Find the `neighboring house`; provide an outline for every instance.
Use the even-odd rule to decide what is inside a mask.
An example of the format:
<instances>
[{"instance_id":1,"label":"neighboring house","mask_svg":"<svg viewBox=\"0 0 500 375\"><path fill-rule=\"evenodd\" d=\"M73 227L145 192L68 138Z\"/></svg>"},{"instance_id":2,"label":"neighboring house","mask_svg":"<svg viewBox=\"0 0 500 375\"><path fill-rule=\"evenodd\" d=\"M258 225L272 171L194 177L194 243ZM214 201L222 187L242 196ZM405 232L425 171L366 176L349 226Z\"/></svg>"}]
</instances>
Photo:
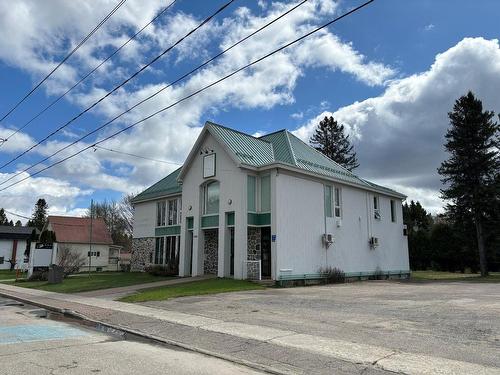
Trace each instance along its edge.
<instances>
[{"instance_id":1,"label":"neighboring house","mask_svg":"<svg viewBox=\"0 0 500 375\"><path fill-rule=\"evenodd\" d=\"M68 247L73 251L80 254L86 261L80 270L88 270L90 265L90 269L94 271L117 270L119 267L113 258L110 265L110 247L112 256L117 252L105 223L103 219L99 218L92 219L92 226L90 218L58 216L48 216L47 221L42 231L48 230L54 232L56 237L56 244L55 248L59 253L63 247ZM57 257L57 252L52 257L52 262L56 263ZM116 257L119 257L119 249Z\"/></svg>"},{"instance_id":2,"label":"neighboring house","mask_svg":"<svg viewBox=\"0 0 500 375\"><path fill-rule=\"evenodd\" d=\"M16 268L20 268L27 263L27 255L29 254L30 244L30 240L34 227L10 226L0 226L0 269L10 269L11 265L10 260L15 260Z\"/></svg>"},{"instance_id":3,"label":"neighboring house","mask_svg":"<svg viewBox=\"0 0 500 375\"><path fill-rule=\"evenodd\" d=\"M286 130L256 137L212 123L207 122L183 166L133 198L134 220L132 269L142 269L146 265L155 264L179 266L179 276L210 274L241 279L258 277L259 269L263 279L284 280L316 277L321 267L336 267L346 272L347 276L377 274L382 271L407 276L409 272L407 239L403 232L402 203L404 195L360 178L323 155Z\"/></svg>"}]
</instances>

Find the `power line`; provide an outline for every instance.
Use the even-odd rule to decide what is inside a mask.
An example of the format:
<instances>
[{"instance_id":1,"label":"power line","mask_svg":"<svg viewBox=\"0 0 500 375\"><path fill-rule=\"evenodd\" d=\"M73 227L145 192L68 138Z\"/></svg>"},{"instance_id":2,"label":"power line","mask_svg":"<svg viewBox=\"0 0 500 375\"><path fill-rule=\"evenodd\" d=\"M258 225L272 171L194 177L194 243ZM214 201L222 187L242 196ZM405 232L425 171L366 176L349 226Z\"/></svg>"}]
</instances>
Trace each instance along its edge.
<instances>
[{"instance_id":1,"label":"power line","mask_svg":"<svg viewBox=\"0 0 500 375\"><path fill-rule=\"evenodd\" d=\"M225 76L199 89L169 105L159 110L104 138L95 143L80 150L58 161L51 164L32 174L1 189L0 192L5 190L39 174L76 156L91 148L108 140L138 125L163 112L195 96L246 69L295 44L338 21L350 15L373 2L375 0L370 0L362 4L326 23L310 31L298 38L261 57L253 61Z\"/></svg>"},{"instance_id":2,"label":"power line","mask_svg":"<svg viewBox=\"0 0 500 375\"><path fill-rule=\"evenodd\" d=\"M15 213L7 210L5 208L4 211L5 212L9 214L14 215L14 216L30 220L33 218L28 217L18 214Z\"/></svg>"},{"instance_id":3,"label":"power line","mask_svg":"<svg viewBox=\"0 0 500 375\"><path fill-rule=\"evenodd\" d=\"M168 161L157 159L147 157L135 154L125 152L107 148L100 146L95 145L94 148L101 149L110 152L126 155L134 157L152 161L161 163L177 165L182 165L182 163L180 163Z\"/></svg>"},{"instance_id":4,"label":"power line","mask_svg":"<svg viewBox=\"0 0 500 375\"><path fill-rule=\"evenodd\" d=\"M48 160L54 156L74 145L84 139L94 134L115 121L127 113L128 113L143 103L149 100L168 88L174 85L220 57L235 47L261 31L293 11L309 0L303 0L276 18L254 31L248 35L206 61L197 67L186 73L172 82L164 86L152 94L137 103L123 112L111 119L92 131L74 141L34 164L31 165L19 172L18 172L0 183L0 186L4 184L25 172L26 172Z\"/></svg>"},{"instance_id":5,"label":"power line","mask_svg":"<svg viewBox=\"0 0 500 375\"><path fill-rule=\"evenodd\" d=\"M1 169L10 164L35 148L69 125L77 119L89 111L120 88L133 79L179 44L185 39L207 23L213 18L220 13L236 0L230 0L221 7L214 13L201 22L199 25L192 29L171 46L166 49L160 54L143 66L131 76L103 96L91 105L70 120L30 147L9 161L0 166Z\"/></svg>"},{"instance_id":6,"label":"power line","mask_svg":"<svg viewBox=\"0 0 500 375\"><path fill-rule=\"evenodd\" d=\"M146 28L153 23L171 7L178 0L173 0L170 4L165 7L150 21L146 24L134 34L125 42L107 57L103 60L96 66L86 74L77 82L61 95L44 108L28 121L11 133L8 137L4 139L0 139L0 147L13 136L22 130L39 117L58 102L81 83L91 75L109 60L134 39Z\"/></svg>"},{"instance_id":7,"label":"power line","mask_svg":"<svg viewBox=\"0 0 500 375\"><path fill-rule=\"evenodd\" d=\"M120 7L124 4L126 0L121 0L106 16L103 20L101 20L97 26L75 47L71 51L68 55L64 57L62 61L54 68L37 84L19 101L0 119L0 123L6 118L14 111L39 87L61 66L91 37Z\"/></svg>"}]
</instances>

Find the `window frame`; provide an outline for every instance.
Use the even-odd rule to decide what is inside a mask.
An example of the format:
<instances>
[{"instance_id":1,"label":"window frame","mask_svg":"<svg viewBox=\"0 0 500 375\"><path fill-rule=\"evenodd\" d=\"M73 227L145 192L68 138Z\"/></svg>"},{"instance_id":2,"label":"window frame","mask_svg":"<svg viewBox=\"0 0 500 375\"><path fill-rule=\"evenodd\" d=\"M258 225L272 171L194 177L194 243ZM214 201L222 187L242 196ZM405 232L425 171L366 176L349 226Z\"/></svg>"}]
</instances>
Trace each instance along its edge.
<instances>
[{"instance_id":1,"label":"window frame","mask_svg":"<svg viewBox=\"0 0 500 375\"><path fill-rule=\"evenodd\" d=\"M391 218L391 222L396 223L397 221L396 203L397 202L393 199L391 199L390 202Z\"/></svg>"},{"instance_id":2,"label":"window frame","mask_svg":"<svg viewBox=\"0 0 500 375\"><path fill-rule=\"evenodd\" d=\"M342 188L339 186L334 185L333 188L333 217L338 218L342 218L343 214L342 203Z\"/></svg>"},{"instance_id":3,"label":"window frame","mask_svg":"<svg viewBox=\"0 0 500 375\"><path fill-rule=\"evenodd\" d=\"M220 210L220 185L219 181L215 180L206 183L203 188L203 215L215 215L219 214ZM216 184L218 188L217 199L217 208L216 212L208 212L207 210L208 196L208 190L210 186L215 186Z\"/></svg>"},{"instance_id":4,"label":"window frame","mask_svg":"<svg viewBox=\"0 0 500 375\"><path fill-rule=\"evenodd\" d=\"M157 208L156 219L156 226L158 227L165 226L166 222L167 206L167 201L163 200L159 201L157 201L156 210Z\"/></svg>"},{"instance_id":5,"label":"window frame","mask_svg":"<svg viewBox=\"0 0 500 375\"><path fill-rule=\"evenodd\" d=\"M373 195L373 215L374 219L379 220L381 220L382 216L381 218L380 201L380 197L377 195Z\"/></svg>"}]
</instances>

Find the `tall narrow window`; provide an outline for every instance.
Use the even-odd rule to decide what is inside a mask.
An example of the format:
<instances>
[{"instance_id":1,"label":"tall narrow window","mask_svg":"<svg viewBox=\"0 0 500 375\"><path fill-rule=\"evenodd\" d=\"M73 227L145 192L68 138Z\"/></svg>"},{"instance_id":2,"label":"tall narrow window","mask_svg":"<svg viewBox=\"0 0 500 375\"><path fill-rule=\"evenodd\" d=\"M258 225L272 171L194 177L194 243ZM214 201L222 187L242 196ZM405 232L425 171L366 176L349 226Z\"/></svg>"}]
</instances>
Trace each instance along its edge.
<instances>
[{"instance_id":1,"label":"tall narrow window","mask_svg":"<svg viewBox=\"0 0 500 375\"><path fill-rule=\"evenodd\" d=\"M325 212L325 216L328 217L332 217L332 186L330 186L326 185L324 191L324 198Z\"/></svg>"},{"instance_id":2,"label":"tall narrow window","mask_svg":"<svg viewBox=\"0 0 500 375\"><path fill-rule=\"evenodd\" d=\"M176 236L169 236L167 237L166 238L166 248L165 263L168 264L174 264L178 259L178 237Z\"/></svg>"},{"instance_id":3,"label":"tall narrow window","mask_svg":"<svg viewBox=\"0 0 500 375\"><path fill-rule=\"evenodd\" d=\"M334 211L335 217L341 218L340 217L342 216L341 203L341 190L339 187L335 187L334 192L335 193L334 198Z\"/></svg>"},{"instance_id":4,"label":"tall narrow window","mask_svg":"<svg viewBox=\"0 0 500 375\"><path fill-rule=\"evenodd\" d=\"M380 208L379 197L374 195L373 200L374 218L377 219L381 219Z\"/></svg>"},{"instance_id":5,"label":"tall narrow window","mask_svg":"<svg viewBox=\"0 0 500 375\"><path fill-rule=\"evenodd\" d=\"M156 239L155 248L155 252L154 263L160 265L164 263L164 242L165 238L163 237L157 237Z\"/></svg>"},{"instance_id":6,"label":"tall narrow window","mask_svg":"<svg viewBox=\"0 0 500 375\"><path fill-rule=\"evenodd\" d=\"M157 202L157 221L156 225L159 226L163 226L165 225L166 209L166 202L164 201L160 201L162 202Z\"/></svg>"},{"instance_id":7,"label":"tall narrow window","mask_svg":"<svg viewBox=\"0 0 500 375\"><path fill-rule=\"evenodd\" d=\"M392 222L396 222L396 204L395 200L391 200L390 202L391 214L391 220Z\"/></svg>"},{"instance_id":8,"label":"tall narrow window","mask_svg":"<svg viewBox=\"0 0 500 375\"><path fill-rule=\"evenodd\" d=\"M209 183L205 185L204 192L204 214L217 214L219 211L219 182L214 181Z\"/></svg>"},{"instance_id":9,"label":"tall narrow window","mask_svg":"<svg viewBox=\"0 0 500 375\"><path fill-rule=\"evenodd\" d=\"M177 199L173 199L168 201L168 224L166 225L176 225L177 223L177 218L178 214L177 207Z\"/></svg>"},{"instance_id":10,"label":"tall narrow window","mask_svg":"<svg viewBox=\"0 0 500 375\"><path fill-rule=\"evenodd\" d=\"M256 212L256 178L257 177L248 175L247 178L247 206L248 211L252 212Z\"/></svg>"},{"instance_id":11,"label":"tall narrow window","mask_svg":"<svg viewBox=\"0 0 500 375\"><path fill-rule=\"evenodd\" d=\"M269 175L261 177L261 211L263 212L267 212L271 211L271 199L270 194L271 196L270 176Z\"/></svg>"}]
</instances>

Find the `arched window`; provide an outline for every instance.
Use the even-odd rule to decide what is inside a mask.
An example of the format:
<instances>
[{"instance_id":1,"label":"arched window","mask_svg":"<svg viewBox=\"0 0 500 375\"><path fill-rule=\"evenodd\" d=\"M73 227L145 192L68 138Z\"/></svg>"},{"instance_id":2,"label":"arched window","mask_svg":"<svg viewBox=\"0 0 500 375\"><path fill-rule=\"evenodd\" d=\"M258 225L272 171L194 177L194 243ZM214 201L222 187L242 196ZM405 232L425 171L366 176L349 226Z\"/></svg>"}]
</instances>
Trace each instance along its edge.
<instances>
[{"instance_id":1,"label":"arched window","mask_svg":"<svg viewBox=\"0 0 500 375\"><path fill-rule=\"evenodd\" d=\"M211 214L217 214L219 211L219 192L220 190L218 181L214 181L207 183L204 187L204 214L208 215Z\"/></svg>"}]
</instances>

